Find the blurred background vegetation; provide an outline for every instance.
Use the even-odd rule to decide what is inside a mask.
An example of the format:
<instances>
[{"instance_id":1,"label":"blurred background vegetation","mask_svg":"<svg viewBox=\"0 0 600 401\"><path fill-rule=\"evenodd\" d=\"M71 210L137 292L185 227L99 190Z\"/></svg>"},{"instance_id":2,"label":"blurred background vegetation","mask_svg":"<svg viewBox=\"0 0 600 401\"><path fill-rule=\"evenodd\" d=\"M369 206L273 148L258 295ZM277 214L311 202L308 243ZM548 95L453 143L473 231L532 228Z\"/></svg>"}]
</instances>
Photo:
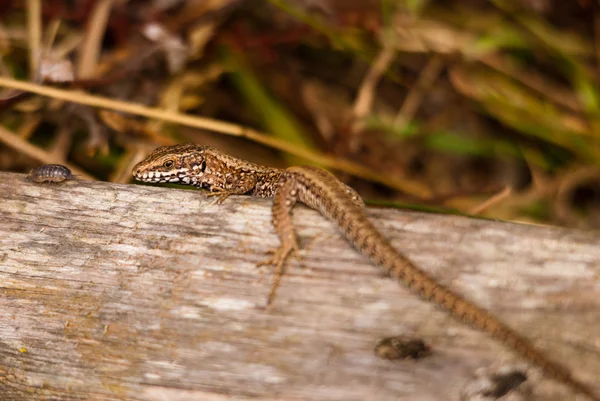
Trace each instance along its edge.
<instances>
[{"instance_id":1,"label":"blurred background vegetation","mask_svg":"<svg viewBox=\"0 0 600 401\"><path fill-rule=\"evenodd\" d=\"M357 189L370 205L398 206L525 222L592 228L600 227L600 102L598 92L600 65L600 6L597 1L528 0L114 0L7 0L0 2L0 170L25 172L42 163L65 163L82 177L125 183L131 181L131 167L158 145L189 142L216 146L247 160L282 167L303 162L331 169L344 181ZM15 85L18 80L61 90L50 93L33 93Z\"/></svg>"}]
</instances>

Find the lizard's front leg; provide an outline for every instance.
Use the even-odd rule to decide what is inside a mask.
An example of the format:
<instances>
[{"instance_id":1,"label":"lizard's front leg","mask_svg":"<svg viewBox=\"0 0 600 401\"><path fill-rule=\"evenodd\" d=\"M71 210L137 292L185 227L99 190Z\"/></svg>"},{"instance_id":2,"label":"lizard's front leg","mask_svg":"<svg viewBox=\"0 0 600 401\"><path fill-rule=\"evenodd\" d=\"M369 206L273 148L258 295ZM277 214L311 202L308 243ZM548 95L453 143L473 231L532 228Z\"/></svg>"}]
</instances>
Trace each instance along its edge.
<instances>
[{"instance_id":1,"label":"lizard's front leg","mask_svg":"<svg viewBox=\"0 0 600 401\"><path fill-rule=\"evenodd\" d=\"M297 239L292 219L292 210L298 199L298 193L297 182L290 178L282 178L283 182L278 189L275 195L272 210L272 219L273 225L280 240L280 246L272 252L273 256L262 262L258 263L258 266L265 265L271 265L276 266L274 281L267 300L267 307L271 304L274 298L282 276L284 264L293 251L299 260Z\"/></svg>"},{"instance_id":2,"label":"lizard's front leg","mask_svg":"<svg viewBox=\"0 0 600 401\"><path fill-rule=\"evenodd\" d=\"M256 179L251 176L244 176L243 179L237 179L229 180L212 185L209 192L204 195L211 197L215 196L218 197L216 203L221 204L225 199L231 195L241 195L246 194L252 190L256 184Z\"/></svg>"},{"instance_id":3,"label":"lizard's front leg","mask_svg":"<svg viewBox=\"0 0 600 401\"><path fill-rule=\"evenodd\" d=\"M205 196L210 197L218 197L216 202L217 204L221 204L225 199L231 195L240 195L245 193L248 191L244 191L242 192L239 190L229 190L223 189L219 187L213 187L212 189L211 187L211 192L207 192L206 191Z\"/></svg>"}]
</instances>

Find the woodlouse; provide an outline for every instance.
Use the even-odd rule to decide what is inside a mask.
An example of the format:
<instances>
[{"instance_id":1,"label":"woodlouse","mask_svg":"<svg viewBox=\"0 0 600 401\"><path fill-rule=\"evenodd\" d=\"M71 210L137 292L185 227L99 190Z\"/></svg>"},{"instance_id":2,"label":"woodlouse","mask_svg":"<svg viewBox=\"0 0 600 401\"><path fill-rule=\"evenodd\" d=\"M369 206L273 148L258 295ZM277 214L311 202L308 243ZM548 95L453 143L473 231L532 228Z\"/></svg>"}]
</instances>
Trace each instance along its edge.
<instances>
[{"instance_id":1,"label":"woodlouse","mask_svg":"<svg viewBox=\"0 0 600 401\"><path fill-rule=\"evenodd\" d=\"M60 182L64 181L68 179L73 179L74 177L70 169L65 166L58 164L46 164L32 169L28 176L31 180L38 183L49 182Z\"/></svg>"}]
</instances>

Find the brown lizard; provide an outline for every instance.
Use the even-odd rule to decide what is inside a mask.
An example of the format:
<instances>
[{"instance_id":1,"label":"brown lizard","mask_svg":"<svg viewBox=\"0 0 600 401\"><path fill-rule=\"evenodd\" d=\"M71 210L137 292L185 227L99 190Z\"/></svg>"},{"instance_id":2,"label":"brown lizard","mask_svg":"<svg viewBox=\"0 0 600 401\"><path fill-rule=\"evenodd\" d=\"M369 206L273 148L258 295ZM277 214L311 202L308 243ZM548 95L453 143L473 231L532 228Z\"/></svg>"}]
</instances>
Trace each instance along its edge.
<instances>
[{"instance_id":1,"label":"brown lizard","mask_svg":"<svg viewBox=\"0 0 600 401\"><path fill-rule=\"evenodd\" d=\"M316 210L339 226L343 235L355 248L392 277L404 284L413 292L445 309L459 320L487 333L542 369L547 375L568 385L596 401L600 399L588 386L577 380L564 367L548 358L529 341L484 309L477 306L440 284L397 251L369 220L364 213L364 203L355 191L338 180L330 172L314 167L294 167L280 169L263 166L232 157L214 148L192 144L159 147L133 169L133 176L139 181L155 183L176 183L194 186L208 190L210 195L217 195L219 203L231 195L246 195L274 198L272 213L273 223L281 244L269 259L261 264L273 265L277 267L275 278L267 303L270 304L274 297L285 261L294 252L297 257L298 247L292 219L292 208L299 201Z\"/></svg>"}]
</instances>

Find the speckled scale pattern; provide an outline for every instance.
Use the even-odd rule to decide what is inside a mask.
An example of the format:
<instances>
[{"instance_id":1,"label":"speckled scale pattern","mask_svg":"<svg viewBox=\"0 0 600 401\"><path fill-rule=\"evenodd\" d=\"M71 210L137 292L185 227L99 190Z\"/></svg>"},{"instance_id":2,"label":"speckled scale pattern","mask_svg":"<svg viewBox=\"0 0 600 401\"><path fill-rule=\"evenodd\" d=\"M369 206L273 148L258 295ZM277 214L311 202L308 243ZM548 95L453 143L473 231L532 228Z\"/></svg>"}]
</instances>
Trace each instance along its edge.
<instances>
[{"instance_id":1,"label":"speckled scale pattern","mask_svg":"<svg viewBox=\"0 0 600 401\"><path fill-rule=\"evenodd\" d=\"M273 197L273 223L282 245L274 252L274 256L262 264L274 264L277 268L276 278L268 302L273 299L285 261L297 248L296 236L291 216L294 205L299 201L318 211L339 226L345 238L374 264L424 299L439 305L461 321L490 334L519 354L540 367L550 376L597 401L600 400L586 385L574 379L568 371L559 364L549 359L529 341L488 312L443 286L397 251L369 220L363 210L364 203L353 189L340 182L329 172L313 167L293 167L283 170L254 164L228 155L214 148L190 144L158 148L146 159L134 167L133 174L137 180L149 182L176 182L200 187L220 195L220 202L232 194L244 194L261 197Z\"/></svg>"}]
</instances>

